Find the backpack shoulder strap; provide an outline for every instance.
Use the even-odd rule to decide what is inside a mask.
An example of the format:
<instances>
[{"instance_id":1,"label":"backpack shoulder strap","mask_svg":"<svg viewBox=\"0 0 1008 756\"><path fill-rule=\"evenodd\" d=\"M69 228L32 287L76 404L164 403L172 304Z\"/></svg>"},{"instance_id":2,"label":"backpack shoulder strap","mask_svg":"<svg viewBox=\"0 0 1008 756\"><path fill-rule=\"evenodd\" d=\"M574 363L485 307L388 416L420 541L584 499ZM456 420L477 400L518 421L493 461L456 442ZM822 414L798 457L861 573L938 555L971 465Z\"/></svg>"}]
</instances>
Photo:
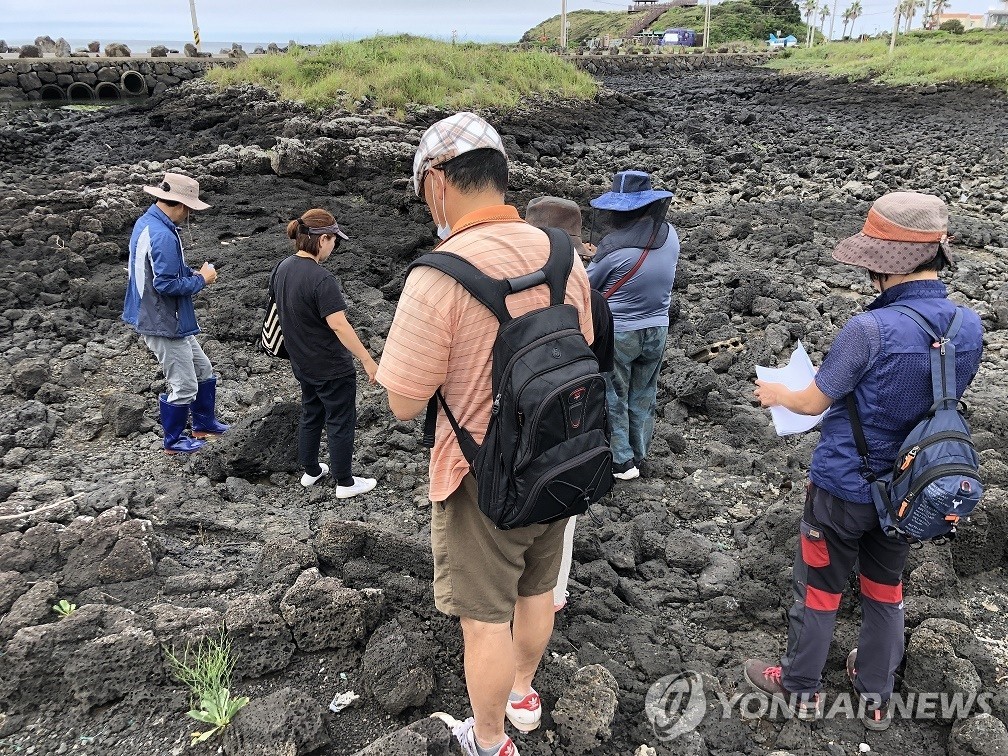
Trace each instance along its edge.
<instances>
[{"instance_id":1,"label":"backpack shoulder strap","mask_svg":"<svg viewBox=\"0 0 1008 756\"><path fill-rule=\"evenodd\" d=\"M934 403L932 410L941 408L948 409L950 404L957 407L955 347L952 339L959 333L963 320L963 311L961 307L957 307L951 323L942 336L938 336L935 330L927 320L913 308L905 305L895 305L891 307L913 319L932 339L931 360L932 384Z\"/></svg>"},{"instance_id":2,"label":"backpack shoulder strap","mask_svg":"<svg viewBox=\"0 0 1008 756\"><path fill-rule=\"evenodd\" d=\"M546 264L542 270L545 274L545 282L549 284L551 295L551 306L563 304L565 300L567 283L573 267L574 257L574 248L572 239L565 231L554 228L543 228L544 232L548 235L550 243L550 254Z\"/></svg>"},{"instance_id":3,"label":"backpack shoulder strap","mask_svg":"<svg viewBox=\"0 0 1008 756\"><path fill-rule=\"evenodd\" d=\"M488 276L467 260L453 253L447 252L432 252L421 256L407 267L407 276L414 268L426 266L436 269L451 277L495 315L502 324L511 319L505 303L506 296L511 292L507 281L495 279Z\"/></svg>"}]
</instances>

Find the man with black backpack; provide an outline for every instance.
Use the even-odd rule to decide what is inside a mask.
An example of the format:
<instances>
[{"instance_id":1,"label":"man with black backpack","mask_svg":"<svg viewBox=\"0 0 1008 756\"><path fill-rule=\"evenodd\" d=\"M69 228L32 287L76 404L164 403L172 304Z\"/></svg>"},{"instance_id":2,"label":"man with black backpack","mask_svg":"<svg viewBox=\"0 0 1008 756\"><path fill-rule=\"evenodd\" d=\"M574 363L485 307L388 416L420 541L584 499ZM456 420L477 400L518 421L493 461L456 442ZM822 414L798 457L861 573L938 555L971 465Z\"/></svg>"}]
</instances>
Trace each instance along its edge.
<instances>
[{"instance_id":1,"label":"man with black backpack","mask_svg":"<svg viewBox=\"0 0 1008 756\"><path fill-rule=\"evenodd\" d=\"M414 161L414 189L428 205L442 241L433 254L422 257L408 273L376 378L388 390L390 407L399 420L413 419L428 409L427 440L431 441L430 482L435 603L442 612L460 618L465 648L465 676L474 716L461 722L442 714L468 756L518 756L504 729L505 716L520 731L538 728L542 706L531 682L553 629L553 591L559 571L565 522L608 491L612 483L603 382L588 344L592 338L590 286L566 233L532 228L503 200L508 181L507 159L500 136L487 121L472 113L459 113L434 124L423 136Z\"/></svg>"},{"instance_id":2,"label":"man with black backpack","mask_svg":"<svg viewBox=\"0 0 1008 756\"><path fill-rule=\"evenodd\" d=\"M866 269L879 297L841 329L809 388L797 392L758 380L755 395L764 407L782 406L800 414L815 415L827 410L813 457L793 576L794 602L790 609L787 649L779 665L757 659L746 662L743 676L758 693L784 701L798 717L812 719L822 716L822 677L843 590L856 563L859 569L862 623L857 647L847 657L847 673L862 702L858 714L868 730L885 730L892 721L888 705L896 670L904 655L904 613L901 581L910 543L952 531L961 513L968 514L978 499L977 461L958 401L977 373L982 353L982 327L978 314L949 300L937 273L952 264L947 235L948 209L940 198L914 192L894 192L879 198L870 210L862 232L840 242L832 253L835 260ZM915 469L918 461L927 459L930 469ZM903 488L905 478L916 478L917 484Z\"/></svg>"}]
</instances>

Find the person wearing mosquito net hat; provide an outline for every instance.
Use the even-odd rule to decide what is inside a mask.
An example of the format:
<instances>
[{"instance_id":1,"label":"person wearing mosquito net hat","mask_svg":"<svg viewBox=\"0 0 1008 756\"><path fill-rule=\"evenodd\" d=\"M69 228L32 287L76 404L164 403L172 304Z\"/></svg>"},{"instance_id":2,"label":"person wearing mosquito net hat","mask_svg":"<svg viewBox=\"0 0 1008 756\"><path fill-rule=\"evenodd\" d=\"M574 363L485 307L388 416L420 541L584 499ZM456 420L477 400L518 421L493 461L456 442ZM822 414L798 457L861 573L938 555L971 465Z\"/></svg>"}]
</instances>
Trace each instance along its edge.
<instances>
[{"instance_id":1,"label":"person wearing mosquito net hat","mask_svg":"<svg viewBox=\"0 0 1008 756\"><path fill-rule=\"evenodd\" d=\"M612 229L602 237L586 271L593 288L601 292L608 301L613 317L615 336L614 370L606 374L608 404L612 428L613 476L624 481L637 478L651 442L655 421L657 386L668 332L671 295L680 248L677 232L665 219L673 192L653 189L650 174L633 170L615 174L611 191L591 201L591 207L605 212L605 225Z\"/></svg>"},{"instance_id":2,"label":"person wearing mosquito net hat","mask_svg":"<svg viewBox=\"0 0 1008 756\"><path fill-rule=\"evenodd\" d=\"M811 385L797 392L778 384L756 381L755 396L764 407L781 406L800 414L817 415L825 411L819 442L814 452L793 575L794 602L788 613L788 643L779 663L754 658L745 663L743 675L759 695L788 704L801 718L815 718L822 715L822 678L842 593L854 566L858 563L862 622L858 644L847 656L847 673L863 704L862 723L870 730L885 730L892 720L888 702L893 691L895 671L904 656L904 620L902 578L909 547L905 540L884 534L868 482L892 469L906 434L932 407L934 400L930 353L938 346L908 309L927 322L935 333L946 334L958 312L962 323L950 340L955 348L955 393L960 398L976 374L981 361L983 330L977 313L950 300L938 273L953 264L948 239L948 209L940 198L916 192L892 192L876 200L860 232L837 243L832 256L839 262L865 269L878 296L840 329ZM868 471L859 454L848 402L852 396L866 441Z\"/></svg>"},{"instance_id":3,"label":"person wearing mosquito net hat","mask_svg":"<svg viewBox=\"0 0 1008 756\"><path fill-rule=\"evenodd\" d=\"M165 376L167 392L160 397L160 418L164 433L163 449L169 454L190 453L202 447L205 438L222 434L229 428L217 419L215 410L217 382L212 365L196 338L200 330L196 317L193 297L217 281L217 271L208 261L196 272L186 264L179 226L194 212L207 209L211 206L199 198L199 182L187 176L168 172L158 185L143 187L143 191L157 199L136 222L131 236L127 284L122 319L134 328L157 359ZM185 433L191 413L192 437Z\"/></svg>"}]
</instances>

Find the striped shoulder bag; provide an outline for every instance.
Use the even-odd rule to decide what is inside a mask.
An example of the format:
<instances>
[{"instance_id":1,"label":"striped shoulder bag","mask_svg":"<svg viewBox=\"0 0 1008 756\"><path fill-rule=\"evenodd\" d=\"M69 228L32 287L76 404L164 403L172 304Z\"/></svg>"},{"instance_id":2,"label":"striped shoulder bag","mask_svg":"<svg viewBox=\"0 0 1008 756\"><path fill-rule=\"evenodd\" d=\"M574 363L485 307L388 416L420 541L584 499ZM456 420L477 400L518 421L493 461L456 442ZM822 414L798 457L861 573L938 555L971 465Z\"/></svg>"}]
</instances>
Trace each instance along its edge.
<instances>
[{"instance_id":1,"label":"striped shoulder bag","mask_svg":"<svg viewBox=\"0 0 1008 756\"><path fill-rule=\"evenodd\" d=\"M272 356L284 359L290 359L285 346L274 292L274 283L279 263L273 270L269 279L266 313L262 326L260 345L263 350Z\"/></svg>"}]
</instances>

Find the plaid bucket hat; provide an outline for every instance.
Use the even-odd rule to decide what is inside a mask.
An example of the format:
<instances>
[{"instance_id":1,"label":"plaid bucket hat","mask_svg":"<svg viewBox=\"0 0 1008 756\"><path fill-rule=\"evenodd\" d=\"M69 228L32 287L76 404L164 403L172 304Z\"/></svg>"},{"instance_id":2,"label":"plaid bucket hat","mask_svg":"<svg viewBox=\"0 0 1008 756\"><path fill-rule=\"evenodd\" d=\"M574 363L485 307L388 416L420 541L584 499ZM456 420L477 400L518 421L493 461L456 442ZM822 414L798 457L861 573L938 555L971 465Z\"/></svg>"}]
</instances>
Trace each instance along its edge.
<instances>
[{"instance_id":1,"label":"plaid bucket hat","mask_svg":"<svg viewBox=\"0 0 1008 756\"><path fill-rule=\"evenodd\" d=\"M159 199L179 202L193 210L204 210L212 206L199 199L199 183L195 179L176 173L166 172L161 183L156 186L144 186L143 191Z\"/></svg>"},{"instance_id":2,"label":"plaid bucket hat","mask_svg":"<svg viewBox=\"0 0 1008 756\"><path fill-rule=\"evenodd\" d=\"M578 255L584 257L590 254L582 241L582 215L581 210L577 203L571 200L552 196L545 196L531 199L526 208L526 222L538 228L556 228L566 231L571 238Z\"/></svg>"},{"instance_id":3,"label":"plaid bucket hat","mask_svg":"<svg viewBox=\"0 0 1008 756\"><path fill-rule=\"evenodd\" d=\"M875 201L869 212L862 231L838 243L832 253L833 258L841 262L885 274L909 274L923 263L932 260L941 248L951 264L952 257L948 242L948 209L944 201L935 196L916 192L893 192L884 195Z\"/></svg>"},{"instance_id":4,"label":"plaid bucket hat","mask_svg":"<svg viewBox=\"0 0 1008 756\"><path fill-rule=\"evenodd\" d=\"M507 157L500 135L491 125L478 115L470 112L461 112L435 123L423 134L415 156L413 168L413 183L416 194L420 196L424 177L429 170L462 154L473 150L487 148L496 150Z\"/></svg>"}]
</instances>

